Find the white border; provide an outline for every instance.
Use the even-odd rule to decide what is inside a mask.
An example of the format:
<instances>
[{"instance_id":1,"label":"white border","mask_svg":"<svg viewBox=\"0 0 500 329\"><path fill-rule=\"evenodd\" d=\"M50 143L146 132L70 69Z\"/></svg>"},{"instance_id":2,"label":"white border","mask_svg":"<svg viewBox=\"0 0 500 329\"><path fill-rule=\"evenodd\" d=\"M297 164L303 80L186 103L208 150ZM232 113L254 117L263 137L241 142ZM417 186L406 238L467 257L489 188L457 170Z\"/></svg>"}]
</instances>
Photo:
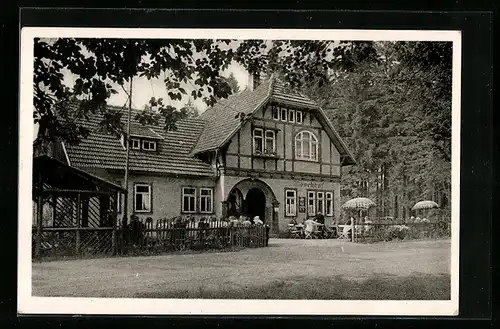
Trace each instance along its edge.
<instances>
[{"instance_id":1,"label":"white border","mask_svg":"<svg viewBox=\"0 0 500 329\"><path fill-rule=\"evenodd\" d=\"M249 315L253 314L270 315L368 315L449 316L458 314L459 240L460 154L461 31L373 30L327 30L227 29L113 29L91 28L50 28L30 27L22 29L21 36L20 104L19 159L19 203L18 276L18 312L22 314L130 314L153 315L160 314ZM32 185L33 123L32 119L33 99L33 37L102 37L125 38L182 38L269 39L337 40L412 41L453 41L452 137L452 227L451 250L451 301L327 301L309 300L305 303L299 300L212 300L186 299L136 299L31 297L31 232L32 214L31 199Z\"/></svg>"}]
</instances>

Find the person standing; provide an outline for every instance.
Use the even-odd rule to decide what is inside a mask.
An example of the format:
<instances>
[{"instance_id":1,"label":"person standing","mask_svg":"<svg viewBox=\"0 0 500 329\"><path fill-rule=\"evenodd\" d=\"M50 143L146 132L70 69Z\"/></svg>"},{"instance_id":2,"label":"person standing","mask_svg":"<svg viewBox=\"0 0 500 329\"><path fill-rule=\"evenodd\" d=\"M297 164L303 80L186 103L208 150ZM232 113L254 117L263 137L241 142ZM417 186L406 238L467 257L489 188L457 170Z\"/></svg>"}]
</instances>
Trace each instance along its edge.
<instances>
[{"instance_id":1,"label":"person standing","mask_svg":"<svg viewBox=\"0 0 500 329\"><path fill-rule=\"evenodd\" d=\"M320 235L323 239L325 236L325 219L324 215L320 212L318 212L315 218L315 222L316 222L323 225L319 225Z\"/></svg>"},{"instance_id":2,"label":"person standing","mask_svg":"<svg viewBox=\"0 0 500 329\"><path fill-rule=\"evenodd\" d=\"M266 223L265 225L264 223L266 235L265 237L266 239L265 246L268 246L269 239L269 235L270 229L269 225Z\"/></svg>"}]
</instances>

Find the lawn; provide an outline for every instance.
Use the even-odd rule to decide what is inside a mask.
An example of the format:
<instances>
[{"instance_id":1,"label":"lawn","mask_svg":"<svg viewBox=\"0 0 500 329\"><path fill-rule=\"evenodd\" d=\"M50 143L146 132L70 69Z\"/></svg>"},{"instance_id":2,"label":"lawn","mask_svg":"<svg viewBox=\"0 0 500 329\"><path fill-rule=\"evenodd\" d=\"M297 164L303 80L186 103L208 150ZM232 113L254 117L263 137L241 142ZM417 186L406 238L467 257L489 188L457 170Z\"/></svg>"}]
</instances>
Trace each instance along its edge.
<instances>
[{"instance_id":1,"label":"lawn","mask_svg":"<svg viewBox=\"0 0 500 329\"><path fill-rule=\"evenodd\" d=\"M445 300L450 298L450 240L394 242L371 244L356 244L334 240L303 240L271 239L269 248L247 249L235 252L222 252L190 254L174 254L144 257L124 257L44 262L33 263L33 296L44 296L181 298L309 299L434 299Z\"/></svg>"}]
</instances>

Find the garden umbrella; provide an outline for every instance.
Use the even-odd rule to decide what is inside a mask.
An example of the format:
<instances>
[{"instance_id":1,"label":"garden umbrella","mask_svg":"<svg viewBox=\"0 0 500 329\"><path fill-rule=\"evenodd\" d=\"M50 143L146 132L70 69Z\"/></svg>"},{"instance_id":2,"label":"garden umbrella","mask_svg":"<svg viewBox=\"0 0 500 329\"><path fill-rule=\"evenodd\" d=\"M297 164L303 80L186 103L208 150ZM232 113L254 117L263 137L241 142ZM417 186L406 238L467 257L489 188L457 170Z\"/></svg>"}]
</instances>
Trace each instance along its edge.
<instances>
[{"instance_id":1,"label":"garden umbrella","mask_svg":"<svg viewBox=\"0 0 500 329\"><path fill-rule=\"evenodd\" d=\"M419 212L419 210L430 209L439 208L439 206L436 202L429 200L425 200L423 201L417 202L412 208L413 211L417 211L417 215ZM421 215L421 212L420 213Z\"/></svg>"},{"instance_id":2,"label":"garden umbrella","mask_svg":"<svg viewBox=\"0 0 500 329\"><path fill-rule=\"evenodd\" d=\"M367 198L361 198L363 197L359 198L355 198L350 200L346 202L342 205L342 208L347 209L362 210L366 210L376 205L373 201Z\"/></svg>"},{"instance_id":3,"label":"garden umbrella","mask_svg":"<svg viewBox=\"0 0 500 329\"><path fill-rule=\"evenodd\" d=\"M342 208L345 209L359 210L360 212L360 218L361 216L361 211L363 210L367 210L372 207L376 206L376 204L371 200L370 199L361 197L362 198L355 198L350 200L346 202L342 205ZM353 227L352 234L352 240L354 243L354 238L355 232L354 227L354 223L352 223Z\"/></svg>"},{"instance_id":4,"label":"garden umbrella","mask_svg":"<svg viewBox=\"0 0 500 329\"><path fill-rule=\"evenodd\" d=\"M439 208L439 206L436 202L428 200L424 200L424 201L417 202L412 208L412 210L431 209L435 208Z\"/></svg>"}]
</instances>

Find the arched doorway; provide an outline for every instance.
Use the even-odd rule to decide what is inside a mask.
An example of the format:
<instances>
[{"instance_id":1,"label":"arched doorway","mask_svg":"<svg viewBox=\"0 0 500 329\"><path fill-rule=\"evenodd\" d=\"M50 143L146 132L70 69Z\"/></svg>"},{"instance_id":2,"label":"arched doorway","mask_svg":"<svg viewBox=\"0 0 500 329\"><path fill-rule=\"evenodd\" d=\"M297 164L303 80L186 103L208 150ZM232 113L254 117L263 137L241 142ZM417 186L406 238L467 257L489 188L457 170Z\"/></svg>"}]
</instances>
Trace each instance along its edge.
<instances>
[{"instance_id":1,"label":"arched doorway","mask_svg":"<svg viewBox=\"0 0 500 329\"><path fill-rule=\"evenodd\" d=\"M262 221L266 224L266 195L261 189L254 187L249 190L246 196L245 201L245 211L252 220L255 216L259 216Z\"/></svg>"},{"instance_id":2,"label":"arched doorway","mask_svg":"<svg viewBox=\"0 0 500 329\"><path fill-rule=\"evenodd\" d=\"M239 217L243 212L243 196L241 192L238 188L234 188L231 192L228 197L228 210L227 214L228 216L232 216Z\"/></svg>"},{"instance_id":3,"label":"arched doorway","mask_svg":"<svg viewBox=\"0 0 500 329\"><path fill-rule=\"evenodd\" d=\"M259 179L251 178L244 178L235 184L229 191L223 204L223 209L222 213L229 216L229 209L234 208L231 204L240 197L242 197L242 205L239 214L253 218L255 216L259 216L263 222L269 225L271 229L271 233L279 233L279 222L278 224L279 214L273 210L279 204L271 187L265 182Z\"/></svg>"}]
</instances>

